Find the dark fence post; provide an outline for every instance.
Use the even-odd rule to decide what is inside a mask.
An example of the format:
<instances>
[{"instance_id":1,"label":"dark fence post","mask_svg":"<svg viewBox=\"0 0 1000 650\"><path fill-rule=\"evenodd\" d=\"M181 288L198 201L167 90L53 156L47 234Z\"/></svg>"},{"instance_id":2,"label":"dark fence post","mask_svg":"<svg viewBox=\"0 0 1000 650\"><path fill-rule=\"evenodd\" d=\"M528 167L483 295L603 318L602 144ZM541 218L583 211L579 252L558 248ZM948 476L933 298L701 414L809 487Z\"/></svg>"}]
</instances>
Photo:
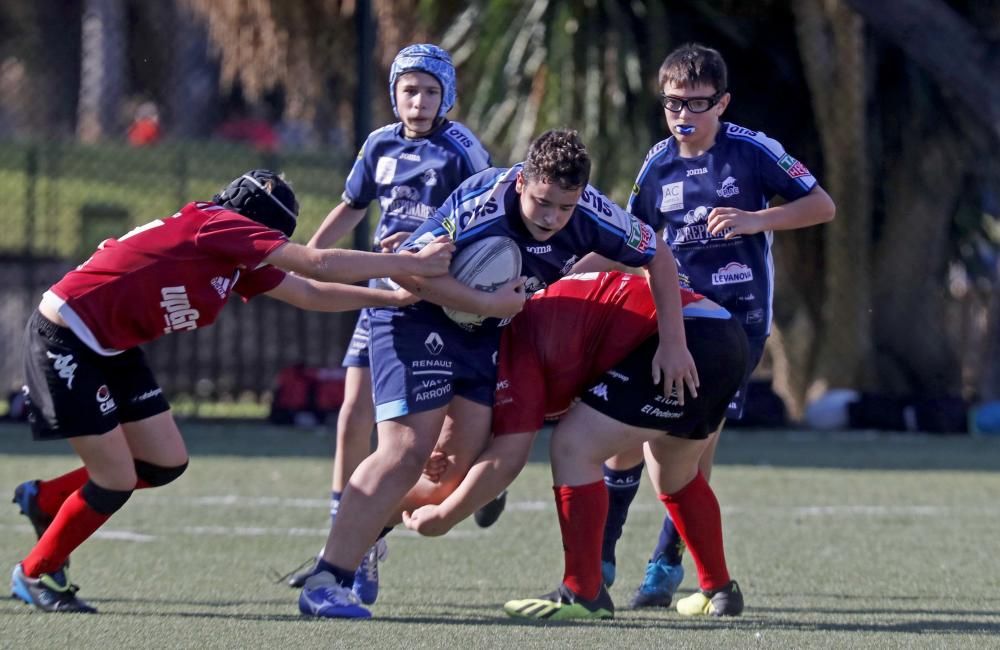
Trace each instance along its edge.
<instances>
[{"instance_id":1,"label":"dark fence post","mask_svg":"<svg viewBox=\"0 0 1000 650\"><path fill-rule=\"evenodd\" d=\"M356 20L357 52L356 56L358 87L355 100L354 121L354 150L359 152L372 128L371 110L372 84L374 73L374 53L376 45L375 24L373 20L370 0L358 0L356 7ZM368 250L372 244L368 219L364 218L354 230L353 245L355 249Z\"/></svg>"}]
</instances>

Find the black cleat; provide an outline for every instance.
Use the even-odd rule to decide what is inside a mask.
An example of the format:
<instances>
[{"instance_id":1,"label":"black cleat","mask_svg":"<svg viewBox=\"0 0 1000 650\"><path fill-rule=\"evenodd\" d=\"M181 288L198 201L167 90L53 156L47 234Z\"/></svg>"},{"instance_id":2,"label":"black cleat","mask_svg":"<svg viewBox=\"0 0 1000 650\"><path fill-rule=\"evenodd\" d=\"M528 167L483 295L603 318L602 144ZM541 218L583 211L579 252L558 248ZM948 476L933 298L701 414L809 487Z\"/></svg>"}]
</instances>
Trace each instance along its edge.
<instances>
[{"instance_id":1,"label":"black cleat","mask_svg":"<svg viewBox=\"0 0 1000 650\"><path fill-rule=\"evenodd\" d=\"M738 616L743 612L744 604L742 592L738 584L733 580L723 588L712 592L699 591L677 602L676 609L681 615L690 616Z\"/></svg>"},{"instance_id":2,"label":"black cleat","mask_svg":"<svg viewBox=\"0 0 1000 650\"><path fill-rule=\"evenodd\" d=\"M75 596L79 588L70 582L64 568L52 574L42 574L37 578L31 578L24 575L21 564L17 564L13 571L11 581L12 596L40 610L47 612L74 613L96 613L96 609Z\"/></svg>"},{"instance_id":3,"label":"black cleat","mask_svg":"<svg viewBox=\"0 0 1000 650\"><path fill-rule=\"evenodd\" d=\"M474 513L474 522L481 528L487 528L493 525L499 518L505 508L507 496L507 490L505 489L495 498Z\"/></svg>"},{"instance_id":4,"label":"black cleat","mask_svg":"<svg viewBox=\"0 0 1000 650\"><path fill-rule=\"evenodd\" d=\"M541 620L598 619L614 619L614 606L606 587L602 584L597 597L590 601L582 599L564 584L560 584L559 588L554 592L535 598L512 600L504 604L504 611L511 617Z\"/></svg>"}]
</instances>

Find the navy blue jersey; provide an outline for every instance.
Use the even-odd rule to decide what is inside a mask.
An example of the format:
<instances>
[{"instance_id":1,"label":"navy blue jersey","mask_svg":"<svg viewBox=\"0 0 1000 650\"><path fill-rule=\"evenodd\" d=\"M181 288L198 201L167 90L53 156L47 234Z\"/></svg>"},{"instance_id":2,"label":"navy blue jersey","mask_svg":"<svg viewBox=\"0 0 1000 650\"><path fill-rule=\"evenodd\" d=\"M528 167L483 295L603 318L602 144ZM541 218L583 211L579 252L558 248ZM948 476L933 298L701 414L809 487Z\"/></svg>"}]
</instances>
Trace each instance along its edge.
<instances>
[{"instance_id":1,"label":"navy blue jersey","mask_svg":"<svg viewBox=\"0 0 1000 650\"><path fill-rule=\"evenodd\" d=\"M769 231L724 240L724 233L710 235L707 230L707 217L714 207L733 207L747 211L760 211L777 195L791 202L809 193L817 182L805 166L785 152L781 144L765 135L734 124L722 122L714 145L703 155L692 158L680 158L676 139L671 137L655 145L649 152L636 180L627 210L658 230L664 229L664 239L671 247L678 264L682 283L725 307L740 320L749 336L765 336L770 333L774 278L772 251L773 233Z\"/></svg>"},{"instance_id":2,"label":"navy blue jersey","mask_svg":"<svg viewBox=\"0 0 1000 650\"><path fill-rule=\"evenodd\" d=\"M629 266L644 266L651 261L655 252L655 233L649 226L623 210L592 186L587 186L566 226L546 241L540 243L530 235L520 216L519 196L515 188L515 180L524 163L520 163L508 169L494 168L479 173L463 182L448 198L435 214L408 239L402 248L415 249L440 235L449 234L459 250L473 242L491 236L504 236L513 239L521 249L522 261L521 275L526 276L525 289L530 295L567 274L578 260L591 251ZM417 303L428 308L433 307L428 303Z\"/></svg>"},{"instance_id":3,"label":"navy blue jersey","mask_svg":"<svg viewBox=\"0 0 1000 650\"><path fill-rule=\"evenodd\" d=\"M377 198L380 208L380 218L374 233L374 243L378 251L378 242L388 236L400 231L413 232L422 224L464 179L490 166L489 154L474 135L462 124L446 120L425 138L411 139L404 136L402 123L391 124L373 132L367 138L347 179L342 199L353 208L363 208Z\"/></svg>"}]
</instances>

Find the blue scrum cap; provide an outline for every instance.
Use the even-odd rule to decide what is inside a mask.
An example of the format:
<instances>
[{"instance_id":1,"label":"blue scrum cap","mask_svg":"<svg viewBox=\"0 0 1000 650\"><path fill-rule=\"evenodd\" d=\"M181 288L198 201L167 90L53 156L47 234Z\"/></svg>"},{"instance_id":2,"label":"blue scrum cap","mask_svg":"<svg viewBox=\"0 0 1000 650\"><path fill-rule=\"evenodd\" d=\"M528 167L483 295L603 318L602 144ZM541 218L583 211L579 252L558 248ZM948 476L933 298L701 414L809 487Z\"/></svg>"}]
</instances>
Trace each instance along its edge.
<instances>
[{"instance_id":1,"label":"blue scrum cap","mask_svg":"<svg viewBox=\"0 0 1000 650\"><path fill-rule=\"evenodd\" d=\"M394 114L399 117L396 103L395 92L395 85L401 75L407 72L416 71L424 72L433 76L438 80L442 87L442 101L438 111L438 117L444 116L454 105L456 101L456 74L449 52L433 44L414 44L404 48L398 53L393 61L390 71L389 86L391 102Z\"/></svg>"}]
</instances>

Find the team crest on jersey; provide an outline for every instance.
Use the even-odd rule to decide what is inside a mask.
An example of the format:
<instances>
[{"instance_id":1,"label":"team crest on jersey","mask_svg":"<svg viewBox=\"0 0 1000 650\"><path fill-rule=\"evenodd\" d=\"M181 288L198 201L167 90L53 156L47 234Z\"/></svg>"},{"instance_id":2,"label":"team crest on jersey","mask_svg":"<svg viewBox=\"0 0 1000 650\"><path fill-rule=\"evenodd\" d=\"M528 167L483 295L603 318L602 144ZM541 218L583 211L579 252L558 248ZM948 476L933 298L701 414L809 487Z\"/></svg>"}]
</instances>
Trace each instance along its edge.
<instances>
[{"instance_id":1,"label":"team crest on jersey","mask_svg":"<svg viewBox=\"0 0 1000 650\"><path fill-rule=\"evenodd\" d=\"M662 195L660 207L660 212L667 212L684 208L683 195L683 181L662 185Z\"/></svg>"},{"instance_id":2,"label":"team crest on jersey","mask_svg":"<svg viewBox=\"0 0 1000 650\"><path fill-rule=\"evenodd\" d=\"M438 181L437 176L437 172L433 169L427 169L423 174L421 179L424 185L428 187L436 186Z\"/></svg>"},{"instance_id":3,"label":"team crest on jersey","mask_svg":"<svg viewBox=\"0 0 1000 650\"><path fill-rule=\"evenodd\" d=\"M811 174L804 164L793 157L786 153L779 159L777 164L792 178L797 178L810 175Z\"/></svg>"},{"instance_id":4,"label":"team crest on jersey","mask_svg":"<svg viewBox=\"0 0 1000 650\"><path fill-rule=\"evenodd\" d=\"M729 198L737 195L740 193L740 189L737 184L737 180L732 176L728 176L725 180L723 180L717 192L718 196L724 198Z\"/></svg>"},{"instance_id":5,"label":"team crest on jersey","mask_svg":"<svg viewBox=\"0 0 1000 650\"><path fill-rule=\"evenodd\" d=\"M397 164L397 159L385 156L380 156L377 162L375 174L375 183L387 185L392 183L395 175Z\"/></svg>"}]
</instances>

